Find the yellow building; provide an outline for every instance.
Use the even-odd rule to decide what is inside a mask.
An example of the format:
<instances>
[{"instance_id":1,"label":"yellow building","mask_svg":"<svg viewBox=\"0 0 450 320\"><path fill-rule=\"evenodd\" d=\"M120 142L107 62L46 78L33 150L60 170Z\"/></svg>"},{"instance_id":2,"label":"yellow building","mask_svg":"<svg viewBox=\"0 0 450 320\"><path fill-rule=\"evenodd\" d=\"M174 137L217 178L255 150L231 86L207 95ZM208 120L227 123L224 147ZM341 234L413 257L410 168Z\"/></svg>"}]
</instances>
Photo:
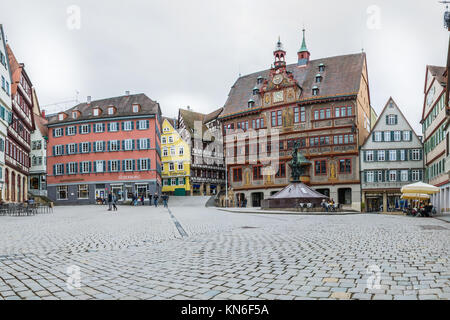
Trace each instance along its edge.
<instances>
[{"instance_id":1,"label":"yellow building","mask_svg":"<svg viewBox=\"0 0 450 320\"><path fill-rule=\"evenodd\" d=\"M189 195L191 190L190 177L190 158L191 158L189 145L183 140L175 128L175 120L166 118L163 121L161 138L162 152L162 175L163 185L162 192L178 196Z\"/></svg>"}]
</instances>

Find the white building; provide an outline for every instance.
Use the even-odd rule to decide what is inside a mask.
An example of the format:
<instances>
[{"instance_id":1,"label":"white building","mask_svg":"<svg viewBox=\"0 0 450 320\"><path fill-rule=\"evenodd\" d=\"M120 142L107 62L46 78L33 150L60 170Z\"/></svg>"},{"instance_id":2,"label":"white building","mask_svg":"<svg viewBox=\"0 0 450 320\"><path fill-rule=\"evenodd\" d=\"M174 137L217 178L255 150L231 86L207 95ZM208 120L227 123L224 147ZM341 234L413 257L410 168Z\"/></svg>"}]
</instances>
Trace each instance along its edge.
<instances>
[{"instance_id":1,"label":"white building","mask_svg":"<svg viewBox=\"0 0 450 320\"><path fill-rule=\"evenodd\" d=\"M399 108L395 103L391 97L380 115L370 135L361 148L361 175L363 198L367 211L379 211L382 205L384 213L389 210L393 211L400 206L401 194L400 190L402 186L422 180L424 175L423 152L423 146L421 140L416 134Z\"/></svg>"},{"instance_id":2,"label":"white building","mask_svg":"<svg viewBox=\"0 0 450 320\"><path fill-rule=\"evenodd\" d=\"M48 135L47 121L44 114L41 113L37 97L34 89L32 90L33 102L33 114L35 125L35 129L31 134L31 149L30 156L31 162L29 182L29 192L35 196L47 196L46 171L46 164L47 160L46 156Z\"/></svg>"},{"instance_id":3,"label":"white building","mask_svg":"<svg viewBox=\"0 0 450 320\"><path fill-rule=\"evenodd\" d=\"M11 72L6 47L6 41L2 25L0 23L0 76L1 80L0 97L0 201L5 198L4 191L5 161L5 143L7 136L7 129L12 119L12 114L11 110L12 106L11 95Z\"/></svg>"}]
</instances>

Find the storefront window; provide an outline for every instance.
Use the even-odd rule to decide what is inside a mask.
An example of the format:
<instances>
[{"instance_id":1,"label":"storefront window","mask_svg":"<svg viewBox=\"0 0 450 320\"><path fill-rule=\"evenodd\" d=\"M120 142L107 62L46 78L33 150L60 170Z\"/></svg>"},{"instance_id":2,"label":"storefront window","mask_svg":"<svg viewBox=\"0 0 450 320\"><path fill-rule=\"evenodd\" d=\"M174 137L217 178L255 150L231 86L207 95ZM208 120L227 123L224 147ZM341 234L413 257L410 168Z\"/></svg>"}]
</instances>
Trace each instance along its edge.
<instances>
[{"instance_id":1,"label":"storefront window","mask_svg":"<svg viewBox=\"0 0 450 320\"><path fill-rule=\"evenodd\" d=\"M87 184L83 184L78 186L78 198L81 199L88 199L89 197L89 191L88 186Z\"/></svg>"},{"instance_id":2,"label":"storefront window","mask_svg":"<svg viewBox=\"0 0 450 320\"><path fill-rule=\"evenodd\" d=\"M68 198L68 187L66 186L58 186L57 189L57 200L67 200Z\"/></svg>"}]
</instances>

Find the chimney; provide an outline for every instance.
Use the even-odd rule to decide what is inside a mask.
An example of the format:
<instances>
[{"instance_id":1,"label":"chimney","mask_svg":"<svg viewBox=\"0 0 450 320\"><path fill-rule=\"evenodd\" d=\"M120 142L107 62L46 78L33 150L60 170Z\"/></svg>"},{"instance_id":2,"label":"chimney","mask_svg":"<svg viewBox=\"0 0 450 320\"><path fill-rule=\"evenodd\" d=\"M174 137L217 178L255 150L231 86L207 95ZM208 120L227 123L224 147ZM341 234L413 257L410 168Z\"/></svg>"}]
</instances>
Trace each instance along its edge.
<instances>
[{"instance_id":1,"label":"chimney","mask_svg":"<svg viewBox=\"0 0 450 320\"><path fill-rule=\"evenodd\" d=\"M90 105L91 103L91 96L87 96L87 104Z\"/></svg>"},{"instance_id":2,"label":"chimney","mask_svg":"<svg viewBox=\"0 0 450 320\"><path fill-rule=\"evenodd\" d=\"M41 111L41 115L44 119L46 115L45 113L45 110L43 110Z\"/></svg>"},{"instance_id":3,"label":"chimney","mask_svg":"<svg viewBox=\"0 0 450 320\"><path fill-rule=\"evenodd\" d=\"M125 95L128 97L130 95L130 91L125 91Z\"/></svg>"}]
</instances>

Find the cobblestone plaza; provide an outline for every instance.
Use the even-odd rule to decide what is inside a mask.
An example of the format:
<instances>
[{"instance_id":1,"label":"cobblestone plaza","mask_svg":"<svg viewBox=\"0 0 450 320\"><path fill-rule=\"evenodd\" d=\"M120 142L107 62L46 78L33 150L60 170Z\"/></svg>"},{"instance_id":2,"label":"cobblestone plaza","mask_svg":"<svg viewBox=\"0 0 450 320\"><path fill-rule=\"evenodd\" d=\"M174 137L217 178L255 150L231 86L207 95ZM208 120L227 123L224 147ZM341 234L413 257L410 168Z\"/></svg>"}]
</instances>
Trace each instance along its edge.
<instances>
[{"instance_id":1,"label":"cobblestone plaza","mask_svg":"<svg viewBox=\"0 0 450 320\"><path fill-rule=\"evenodd\" d=\"M110 213L105 206L56 207L53 213L28 217L0 217L0 299L197 299L386 299L390 300L413 299L450 299L450 226L447 222L435 219L369 214L331 216L259 214L229 212L203 207L201 199L190 198L183 202L171 201L170 211L162 207L138 206L121 206L117 213ZM73 269L79 270L79 287L73 283Z\"/></svg>"}]
</instances>

